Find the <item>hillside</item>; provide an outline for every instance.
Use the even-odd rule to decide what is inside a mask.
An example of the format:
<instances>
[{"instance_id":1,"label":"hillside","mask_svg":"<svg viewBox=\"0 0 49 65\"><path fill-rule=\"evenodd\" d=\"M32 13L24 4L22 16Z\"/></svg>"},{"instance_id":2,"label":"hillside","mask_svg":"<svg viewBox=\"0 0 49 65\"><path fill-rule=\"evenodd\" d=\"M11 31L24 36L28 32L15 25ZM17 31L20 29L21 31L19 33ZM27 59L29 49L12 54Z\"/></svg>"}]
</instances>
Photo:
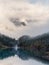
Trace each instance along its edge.
<instances>
[{"instance_id":1,"label":"hillside","mask_svg":"<svg viewBox=\"0 0 49 65\"><path fill-rule=\"evenodd\" d=\"M26 36L22 36L24 37L19 38L19 42L18 47L21 47L19 48L30 52L32 56L33 54L34 56L43 58L49 60L49 33L46 34L40 35L36 37L27 39Z\"/></svg>"},{"instance_id":2,"label":"hillside","mask_svg":"<svg viewBox=\"0 0 49 65\"><path fill-rule=\"evenodd\" d=\"M17 40L14 39L4 35L0 34L0 49L3 49L12 48L17 44Z\"/></svg>"}]
</instances>

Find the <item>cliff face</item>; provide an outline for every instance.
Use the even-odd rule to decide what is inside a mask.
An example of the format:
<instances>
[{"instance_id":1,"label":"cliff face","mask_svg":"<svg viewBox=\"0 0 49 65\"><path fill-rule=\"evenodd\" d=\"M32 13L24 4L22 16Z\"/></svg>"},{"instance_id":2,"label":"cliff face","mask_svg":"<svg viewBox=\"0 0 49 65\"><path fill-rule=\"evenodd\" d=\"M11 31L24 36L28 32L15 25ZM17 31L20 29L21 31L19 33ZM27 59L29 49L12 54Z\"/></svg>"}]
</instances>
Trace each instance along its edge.
<instances>
[{"instance_id":1,"label":"cliff face","mask_svg":"<svg viewBox=\"0 0 49 65\"><path fill-rule=\"evenodd\" d=\"M43 58L49 60L49 34L45 34L32 38L27 37L26 39L26 36L24 36L20 38L19 37L19 42L18 47L20 47L20 48L28 51L35 56Z\"/></svg>"}]
</instances>

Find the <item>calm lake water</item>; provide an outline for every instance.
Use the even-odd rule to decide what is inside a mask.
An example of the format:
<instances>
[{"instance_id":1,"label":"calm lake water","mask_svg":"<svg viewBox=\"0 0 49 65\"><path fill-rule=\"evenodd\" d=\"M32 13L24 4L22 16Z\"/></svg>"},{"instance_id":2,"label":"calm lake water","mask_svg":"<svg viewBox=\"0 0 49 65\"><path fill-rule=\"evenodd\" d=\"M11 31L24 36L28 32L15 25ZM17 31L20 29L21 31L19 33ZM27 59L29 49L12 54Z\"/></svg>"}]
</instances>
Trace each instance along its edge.
<instances>
[{"instance_id":1,"label":"calm lake water","mask_svg":"<svg viewBox=\"0 0 49 65\"><path fill-rule=\"evenodd\" d=\"M33 54L32 53L25 50L23 50L19 48L17 50L15 49L10 49L12 48L8 49L0 50L0 65L16 65L14 64L19 65L26 65L24 64L29 65L37 65L35 64L42 65L49 65L49 63L43 59L33 56Z\"/></svg>"}]
</instances>

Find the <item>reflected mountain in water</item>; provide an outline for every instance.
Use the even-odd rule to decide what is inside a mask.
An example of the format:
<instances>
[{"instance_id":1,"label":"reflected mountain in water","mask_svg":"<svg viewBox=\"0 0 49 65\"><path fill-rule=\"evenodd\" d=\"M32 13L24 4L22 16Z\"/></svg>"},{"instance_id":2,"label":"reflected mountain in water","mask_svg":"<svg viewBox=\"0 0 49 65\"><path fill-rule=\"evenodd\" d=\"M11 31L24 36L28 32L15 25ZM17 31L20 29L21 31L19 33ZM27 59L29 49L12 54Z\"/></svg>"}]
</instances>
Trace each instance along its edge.
<instances>
[{"instance_id":1,"label":"reflected mountain in water","mask_svg":"<svg viewBox=\"0 0 49 65\"><path fill-rule=\"evenodd\" d=\"M33 53L30 52L19 48L20 49L15 50L15 49L10 48L8 49L0 50L0 59L4 59L9 57L17 55L18 57L25 61L26 60L33 59L43 63L49 64L49 61L40 57L34 56ZM16 56L16 58L17 58L17 57Z\"/></svg>"},{"instance_id":2,"label":"reflected mountain in water","mask_svg":"<svg viewBox=\"0 0 49 65\"><path fill-rule=\"evenodd\" d=\"M12 49L13 48L10 48L6 49L0 50L0 59L4 59L10 57L10 56L14 56L16 54L16 50Z\"/></svg>"},{"instance_id":3,"label":"reflected mountain in water","mask_svg":"<svg viewBox=\"0 0 49 65\"><path fill-rule=\"evenodd\" d=\"M48 63L49 65L49 34L45 34L32 38L28 36L23 36L21 37L17 40L11 38L3 35L0 35L0 59L4 59L9 57L17 55L17 56L23 60L34 59L40 61L44 63ZM15 48L16 44L18 48L16 50Z\"/></svg>"}]
</instances>

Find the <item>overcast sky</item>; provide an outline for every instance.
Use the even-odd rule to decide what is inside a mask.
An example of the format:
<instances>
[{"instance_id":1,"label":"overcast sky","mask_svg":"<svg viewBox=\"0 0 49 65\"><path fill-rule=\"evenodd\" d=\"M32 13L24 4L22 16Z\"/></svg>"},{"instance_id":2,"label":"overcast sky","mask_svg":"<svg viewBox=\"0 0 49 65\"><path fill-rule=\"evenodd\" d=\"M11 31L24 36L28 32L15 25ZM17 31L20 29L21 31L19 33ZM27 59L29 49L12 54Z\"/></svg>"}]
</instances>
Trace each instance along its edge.
<instances>
[{"instance_id":1,"label":"overcast sky","mask_svg":"<svg viewBox=\"0 0 49 65\"><path fill-rule=\"evenodd\" d=\"M27 35L34 36L48 32L49 32L49 0L0 0L0 32L7 35L18 38L19 37L23 35Z\"/></svg>"}]
</instances>

